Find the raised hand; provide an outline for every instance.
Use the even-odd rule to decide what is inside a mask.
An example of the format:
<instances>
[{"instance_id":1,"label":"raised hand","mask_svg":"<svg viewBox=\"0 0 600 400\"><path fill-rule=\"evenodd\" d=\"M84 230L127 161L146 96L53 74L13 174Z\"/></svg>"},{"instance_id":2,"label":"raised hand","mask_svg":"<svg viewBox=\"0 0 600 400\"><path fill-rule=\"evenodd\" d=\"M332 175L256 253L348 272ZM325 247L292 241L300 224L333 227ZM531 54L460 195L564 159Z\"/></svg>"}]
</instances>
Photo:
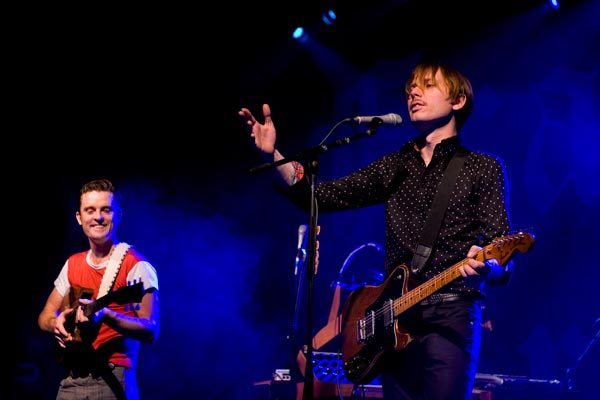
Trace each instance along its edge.
<instances>
[{"instance_id":1,"label":"raised hand","mask_svg":"<svg viewBox=\"0 0 600 400\"><path fill-rule=\"evenodd\" d=\"M263 104L262 109L264 121L264 124L259 123L255 117L248 108L241 108L238 113L247 126L250 128L250 136L254 139L256 147L263 152L269 154L273 154L275 150L276 134L276 130L271 118L271 112L268 104Z\"/></svg>"}]
</instances>

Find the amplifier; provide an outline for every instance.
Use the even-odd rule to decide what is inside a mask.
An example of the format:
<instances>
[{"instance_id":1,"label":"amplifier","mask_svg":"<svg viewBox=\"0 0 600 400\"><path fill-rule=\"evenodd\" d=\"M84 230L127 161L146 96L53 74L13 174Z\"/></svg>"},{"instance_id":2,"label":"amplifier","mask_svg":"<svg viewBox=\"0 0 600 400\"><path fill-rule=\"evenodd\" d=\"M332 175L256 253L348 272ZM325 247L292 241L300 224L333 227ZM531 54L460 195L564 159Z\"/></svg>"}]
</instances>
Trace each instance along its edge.
<instances>
[{"instance_id":1,"label":"amplifier","mask_svg":"<svg viewBox=\"0 0 600 400\"><path fill-rule=\"evenodd\" d=\"M341 398L339 397L350 398L383 398L380 380L376 378L367 384L359 385L355 388L353 383L348 380L344 374L341 357L341 353L313 352L313 361L314 387L315 399ZM486 389L474 388L472 395L472 400L492 400L492 393ZM299 365L303 370L306 360L305 353L300 352L297 359ZM303 396L302 390L304 384L299 384L297 393L296 400L301 400Z\"/></svg>"},{"instance_id":2,"label":"amplifier","mask_svg":"<svg viewBox=\"0 0 600 400\"><path fill-rule=\"evenodd\" d=\"M381 384L377 378L367 384L354 386L346 377L343 371L341 353L313 352L313 356L312 361L313 365L314 385L314 399L341 398L356 398L355 394L363 398L382 398ZM303 371L306 364L306 357L305 352L299 352L297 359L299 367ZM303 388L304 384L300 383L297 388L297 393L296 400L301 400L303 397Z\"/></svg>"},{"instance_id":3,"label":"amplifier","mask_svg":"<svg viewBox=\"0 0 600 400\"><path fill-rule=\"evenodd\" d=\"M475 387L490 391L494 394L494 400L528 400L532 399L559 400L573 399L572 395L564 383L556 379L536 379L523 376L517 376L502 374L495 374L477 373L475 380ZM583 399L584 397L576 397Z\"/></svg>"},{"instance_id":4,"label":"amplifier","mask_svg":"<svg viewBox=\"0 0 600 400\"><path fill-rule=\"evenodd\" d=\"M318 381L332 383L353 385L345 376L342 365L341 353L313 352L313 372L314 376ZM379 381L376 377L373 381L369 382L366 386L380 385Z\"/></svg>"}]
</instances>

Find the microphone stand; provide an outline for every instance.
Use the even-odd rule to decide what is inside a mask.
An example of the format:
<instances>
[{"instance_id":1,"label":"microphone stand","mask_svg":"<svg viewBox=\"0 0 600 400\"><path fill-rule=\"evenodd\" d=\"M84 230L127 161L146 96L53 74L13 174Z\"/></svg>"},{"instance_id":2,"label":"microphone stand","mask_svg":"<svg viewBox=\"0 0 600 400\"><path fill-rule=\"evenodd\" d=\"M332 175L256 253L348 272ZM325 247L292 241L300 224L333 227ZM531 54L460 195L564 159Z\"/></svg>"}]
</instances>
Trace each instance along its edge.
<instances>
[{"instance_id":1,"label":"microphone stand","mask_svg":"<svg viewBox=\"0 0 600 400\"><path fill-rule=\"evenodd\" d=\"M573 366L567 369L565 376L566 377L562 380L566 382L568 392L575 392L576 383L575 385L577 371L594 346L600 339L600 328L594 336L591 341L580 355ZM598 321L600 321L599 317L594 325L597 325Z\"/></svg>"},{"instance_id":2,"label":"microphone stand","mask_svg":"<svg viewBox=\"0 0 600 400\"><path fill-rule=\"evenodd\" d=\"M296 259L294 277L296 295L295 293L294 314L292 324L292 332L286 336L288 343L289 357L287 361L289 363L288 367L291 373L290 376L293 382L297 382L300 380L295 378L298 377L298 373L301 373L297 360L298 343L298 330L300 315L300 306L303 289L303 279L305 275L304 271L305 269L306 253L305 246L301 245Z\"/></svg>"},{"instance_id":3,"label":"microphone stand","mask_svg":"<svg viewBox=\"0 0 600 400\"><path fill-rule=\"evenodd\" d=\"M308 160L317 164L313 165L310 162L304 167L308 169L312 167L318 170L318 160L316 160L316 156L333 148L348 144L358 139L374 135L381 122L377 119L373 119L370 126L370 129L362 133L349 137L338 139L328 144L322 144L302 151L293 156L287 157L275 162L266 163L252 168L248 171L253 174L274 168L292 161L299 161Z\"/></svg>"},{"instance_id":4,"label":"microphone stand","mask_svg":"<svg viewBox=\"0 0 600 400\"><path fill-rule=\"evenodd\" d=\"M293 156L281 159L275 162L267 163L261 165L250 169L250 173L256 173L274 168L292 161L306 161L305 169L310 185L310 190L309 231L307 247L308 247L308 268L303 269L306 275L307 289L307 347L306 364L304 378L303 400L310 400L314 399L313 343L313 298L316 251L317 221L318 214L315 197L315 191L317 176L319 165L318 155L327 151L333 148L348 144L358 139L374 135L383 121L378 118L374 118L370 124L370 128L366 131L350 137L338 139L328 144L322 144L302 151ZM342 123L347 122L351 122L351 120L343 120Z\"/></svg>"}]
</instances>

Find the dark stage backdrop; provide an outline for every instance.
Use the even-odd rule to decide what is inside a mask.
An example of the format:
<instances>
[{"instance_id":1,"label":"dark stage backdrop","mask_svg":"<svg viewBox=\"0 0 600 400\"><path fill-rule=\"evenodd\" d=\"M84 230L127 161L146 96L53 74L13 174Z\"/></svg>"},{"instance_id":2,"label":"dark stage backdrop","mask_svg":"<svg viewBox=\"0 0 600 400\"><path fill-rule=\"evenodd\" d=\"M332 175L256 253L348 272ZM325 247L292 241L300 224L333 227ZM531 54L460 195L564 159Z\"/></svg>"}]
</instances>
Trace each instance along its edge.
<instances>
[{"instance_id":1,"label":"dark stage backdrop","mask_svg":"<svg viewBox=\"0 0 600 400\"><path fill-rule=\"evenodd\" d=\"M376 134L321 154L319 178L335 178L374 160L416 135L406 112L403 84L412 66L431 49L417 49L401 55L369 56L372 62L358 67L322 43L258 42L236 43L253 47L260 56L226 63L218 46L205 46L173 34L167 44L156 31L131 31L123 40L113 35L107 44L98 33L87 47L72 34L55 35L56 42L36 31L26 43L34 45L18 73L11 135L18 144L5 147L5 174L9 177L4 191L10 220L6 289L18 290L18 297L6 305L16 316L8 324L17 344L10 342L12 374L8 392L10 399L54 399L60 375L53 353L53 337L40 332L35 321L68 254L88 248L75 217L79 187L90 178L109 177L125 192L125 215L119 239L135 245L157 268L160 280L162 330L157 344L142 348L138 375L143 399L262 399L266 395L253 383L270 379L275 369L293 367L299 346L306 343L306 295L297 300L294 267L299 226L308 222L307 216L272 190L270 173L250 174L249 169L262 163L236 111L246 105L259 115L262 102L269 102L279 134L279 147L287 156L318 144L338 121L356 115L400 114L404 121L398 128L381 127ZM600 328L600 303L597 296L600 268L595 251L600 241L600 80L599 1L586 1L552 15L540 7L500 21L435 49L436 54L470 75L475 91L475 109L462 134L465 145L500 155L510 171L510 208L514 228L533 229L537 242L529 253L515 257L516 270L510 285L490 291L486 310L494 329L484 333L479 372L545 380L564 380L567 370L576 366L576 382L587 392L597 385L598 345L592 343ZM343 283L374 283L382 269L382 254L370 246L347 257L365 243L383 244L383 208L373 208L319 216L320 264L314 282L314 330L325 325L333 295L332 285L344 265ZM360 134L365 126L342 125L328 140ZM405 32L402 40L420 40L422 33Z\"/></svg>"}]
</instances>

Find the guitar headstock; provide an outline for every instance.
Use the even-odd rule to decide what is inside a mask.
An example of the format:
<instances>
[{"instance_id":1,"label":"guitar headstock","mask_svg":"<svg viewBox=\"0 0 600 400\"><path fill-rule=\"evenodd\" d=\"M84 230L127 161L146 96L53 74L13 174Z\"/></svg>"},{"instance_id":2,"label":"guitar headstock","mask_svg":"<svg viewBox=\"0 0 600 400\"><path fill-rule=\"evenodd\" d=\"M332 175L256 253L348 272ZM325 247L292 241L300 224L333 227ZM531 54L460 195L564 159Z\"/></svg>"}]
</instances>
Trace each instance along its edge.
<instances>
[{"instance_id":1,"label":"guitar headstock","mask_svg":"<svg viewBox=\"0 0 600 400\"><path fill-rule=\"evenodd\" d=\"M486 259L494 258L498 260L499 264L503 265L510 260L516 251L523 253L527 252L532 247L535 242L535 237L532 232L520 231L519 232L496 238L487 246L482 251L483 258Z\"/></svg>"}]
</instances>

